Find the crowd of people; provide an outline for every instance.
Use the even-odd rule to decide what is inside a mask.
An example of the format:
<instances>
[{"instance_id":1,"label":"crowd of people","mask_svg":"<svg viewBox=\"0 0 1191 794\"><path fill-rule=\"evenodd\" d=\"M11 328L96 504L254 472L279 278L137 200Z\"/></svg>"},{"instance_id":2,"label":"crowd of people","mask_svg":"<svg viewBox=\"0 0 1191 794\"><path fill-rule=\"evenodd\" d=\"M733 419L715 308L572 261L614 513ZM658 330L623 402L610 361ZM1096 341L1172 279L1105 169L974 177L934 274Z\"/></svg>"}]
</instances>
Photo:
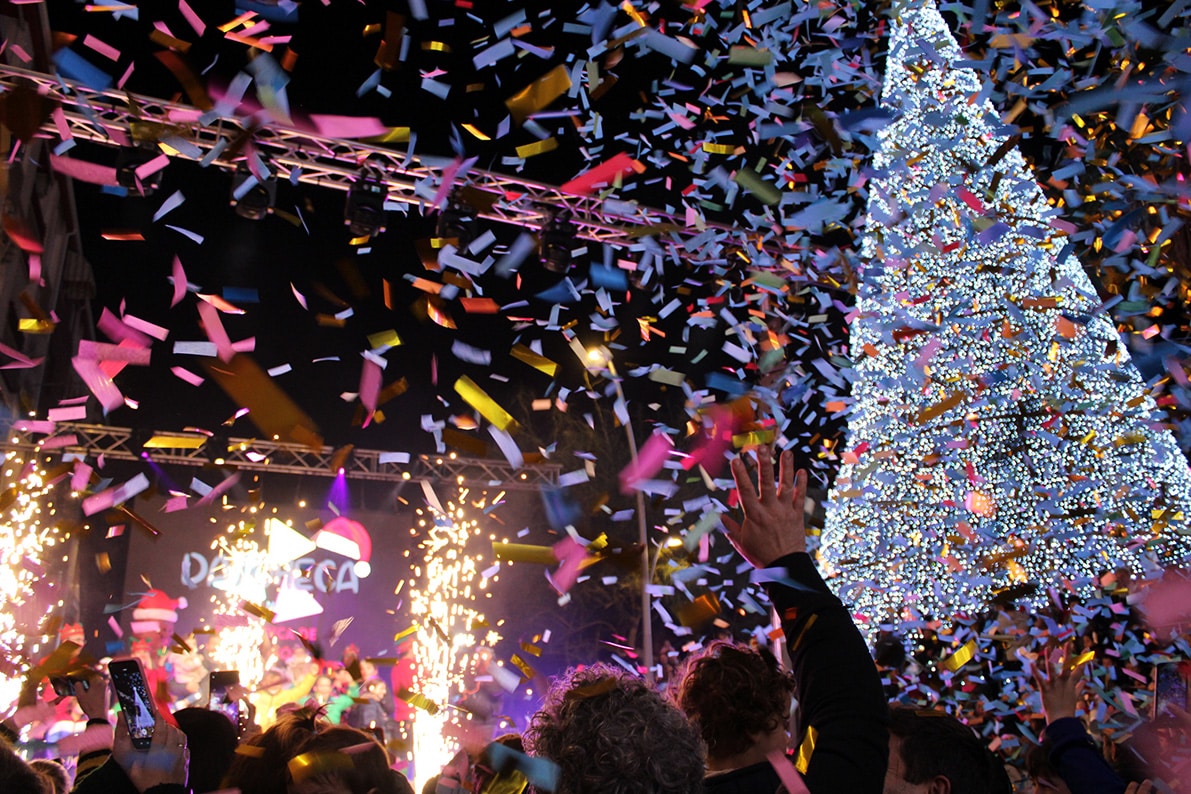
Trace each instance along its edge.
<instances>
[{"instance_id":1,"label":"crowd of people","mask_svg":"<svg viewBox=\"0 0 1191 794\"><path fill-rule=\"evenodd\" d=\"M845 605L829 590L806 549L804 519L805 473L795 474L790 454L781 455L778 476L764 450L752 475L741 457L732 462L745 520L725 521L728 539L755 570L781 623L783 661L760 645L716 640L689 657L664 691L622 668L596 664L570 670L553 683L523 734L458 734L463 749L423 788L423 794L554 792L558 794L730 794L738 792L933 794L1008 794L1015 791L1127 794L1184 791L1191 782L1191 715L1174 704L1154 723L1153 744L1135 750L1131 765L1108 757L1080 717L1089 707L1080 690L1086 670L1097 662L1094 641L1055 647L1029 661L1042 712L1040 725L1017 725L1032 741L1021 778L998 752L1007 721L996 709L997 699L1021 696L1004 684L974 684L963 696L980 708L964 710L940 695L948 683L923 674L914 657L880 645L875 660ZM72 760L73 776L56 760L24 761L15 749L47 705L36 701L41 669L30 675L21 707L0 726L0 791L22 794L240 791L244 794L384 794L414 790L391 753L408 717L386 707L387 685L361 660L333 667L314 659L300 676L266 676L244 704L254 712L255 731L209 708L157 709L151 741L138 748L124 719L112 719L102 679L95 673L72 676L70 697L87 719L85 729L56 745ZM1000 652L1024 657L1011 641L1001 641ZM1123 621L1102 628L1123 635L1131 628ZM922 692L935 694L933 707L922 707ZM929 632L918 652L931 653ZM74 653L68 643L58 660Z\"/></svg>"}]
</instances>

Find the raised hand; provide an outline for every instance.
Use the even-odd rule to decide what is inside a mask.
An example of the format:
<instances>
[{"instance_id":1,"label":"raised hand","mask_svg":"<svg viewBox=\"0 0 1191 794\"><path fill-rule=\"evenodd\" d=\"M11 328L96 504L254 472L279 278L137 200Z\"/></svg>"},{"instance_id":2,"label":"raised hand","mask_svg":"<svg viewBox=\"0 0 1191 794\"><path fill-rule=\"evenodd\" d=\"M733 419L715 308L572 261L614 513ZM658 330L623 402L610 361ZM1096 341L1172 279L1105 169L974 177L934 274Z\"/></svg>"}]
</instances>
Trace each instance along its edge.
<instances>
[{"instance_id":1,"label":"raised hand","mask_svg":"<svg viewBox=\"0 0 1191 794\"><path fill-rule=\"evenodd\" d=\"M1034 668L1034 678L1042 698L1043 709L1048 723L1061 718L1076 716L1083 665L1070 669L1071 645L1061 649L1055 649L1052 653L1043 652Z\"/></svg>"},{"instance_id":2,"label":"raised hand","mask_svg":"<svg viewBox=\"0 0 1191 794\"><path fill-rule=\"evenodd\" d=\"M740 497L745 520L739 524L726 516L723 521L729 540L739 553L756 568L765 568L787 554L805 551L805 516L806 472L801 469L795 474L792 452L784 451L780 455L779 483L775 486L771 446L758 447L758 483L754 485L743 457L739 456L732 460L731 469Z\"/></svg>"},{"instance_id":3,"label":"raised hand","mask_svg":"<svg viewBox=\"0 0 1191 794\"><path fill-rule=\"evenodd\" d=\"M168 723L158 714L156 718L153 737L148 750L138 750L132 744L125 720L117 720L112 752L114 760L120 765L138 792L144 792L153 787L164 784L186 785L188 776L189 754L186 736L179 728Z\"/></svg>"},{"instance_id":4,"label":"raised hand","mask_svg":"<svg viewBox=\"0 0 1191 794\"><path fill-rule=\"evenodd\" d=\"M88 670L76 674L72 685L75 698L84 714L90 719L108 719L108 707L107 696L109 689L100 673L92 670Z\"/></svg>"}]
</instances>

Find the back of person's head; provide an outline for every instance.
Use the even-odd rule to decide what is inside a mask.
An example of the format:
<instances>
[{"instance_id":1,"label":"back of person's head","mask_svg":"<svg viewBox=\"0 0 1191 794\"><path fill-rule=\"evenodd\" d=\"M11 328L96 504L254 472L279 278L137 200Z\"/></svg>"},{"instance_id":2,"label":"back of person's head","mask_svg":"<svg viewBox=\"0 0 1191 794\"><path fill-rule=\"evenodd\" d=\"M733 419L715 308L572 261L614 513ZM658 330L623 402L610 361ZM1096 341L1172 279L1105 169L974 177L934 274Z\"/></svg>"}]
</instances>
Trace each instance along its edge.
<instances>
[{"instance_id":1,"label":"back of person's head","mask_svg":"<svg viewBox=\"0 0 1191 794\"><path fill-rule=\"evenodd\" d=\"M6 743L0 740L0 790L6 794L51 794L52 790L50 781L36 771L10 748Z\"/></svg>"},{"instance_id":2,"label":"back of person's head","mask_svg":"<svg viewBox=\"0 0 1191 794\"><path fill-rule=\"evenodd\" d=\"M227 716L220 712L198 708L184 708L174 714L179 727L187 735L187 746L190 752L188 784L195 794L218 791L222 788L222 781L233 761L238 743L238 730Z\"/></svg>"},{"instance_id":3,"label":"back of person's head","mask_svg":"<svg viewBox=\"0 0 1191 794\"><path fill-rule=\"evenodd\" d=\"M267 730L245 740L237 750L223 782L224 787L237 789L254 794L286 794L288 780L287 763L298 753L299 749L317 729L315 710L300 709L278 715L276 722Z\"/></svg>"},{"instance_id":4,"label":"back of person's head","mask_svg":"<svg viewBox=\"0 0 1191 794\"><path fill-rule=\"evenodd\" d=\"M1050 760L1050 744L1044 740L1041 744L1033 745L1029 748L1025 756L1025 772L1039 791L1052 791L1056 794L1071 794L1070 790L1059 775Z\"/></svg>"},{"instance_id":5,"label":"back of person's head","mask_svg":"<svg viewBox=\"0 0 1191 794\"><path fill-rule=\"evenodd\" d=\"M753 649L747 646L723 641L714 641L700 653L688 660L674 691L675 702L698 729L707 747L708 757L715 759L728 758L747 751L759 738L787 725L794 683L789 674L780 670L777 660L766 648Z\"/></svg>"},{"instance_id":6,"label":"back of person's head","mask_svg":"<svg viewBox=\"0 0 1191 794\"><path fill-rule=\"evenodd\" d=\"M554 794L686 794L701 791L704 772L704 746L695 728L678 709L640 679L604 664L580 670L573 669L554 682L546 696L542 709L534 714L523 737L530 754L553 761L559 768L559 782Z\"/></svg>"},{"instance_id":7,"label":"back of person's head","mask_svg":"<svg viewBox=\"0 0 1191 794\"><path fill-rule=\"evenodd\" d=\"M943 711L894 706L890 711L890 755L886 791L890 791L890 781L913 784L928 784L940 777L949 780L951 794L1008 794L1012 787L1001 763L972 730L953 716Z\"/></svg>"},{"instance_id":8,"label":"back of person's head","mask_svg":"<svg viewBox=\"0 0 1191 794\"><path fill-rule=\"evenodd\" d=\"M52 794L66 794L71 788L70 776L65 767L57 761L48 759L36 759L29 762L31 768L50 782L52 789Z\"/></svg>"},{"instance_id":9,"label":"back of person's head","mask_svg":"<svg viewBox=\"0 0 1191 794\"><path fill-rule=\"evenodd\" d=\"M386 751L372 735L347 726L335 725L323 728L307 740L288 764L290 782L288 788L289 794L411 794L413 790L404 776L390 768L390 761Z\"/></svg>"}]
</instances>

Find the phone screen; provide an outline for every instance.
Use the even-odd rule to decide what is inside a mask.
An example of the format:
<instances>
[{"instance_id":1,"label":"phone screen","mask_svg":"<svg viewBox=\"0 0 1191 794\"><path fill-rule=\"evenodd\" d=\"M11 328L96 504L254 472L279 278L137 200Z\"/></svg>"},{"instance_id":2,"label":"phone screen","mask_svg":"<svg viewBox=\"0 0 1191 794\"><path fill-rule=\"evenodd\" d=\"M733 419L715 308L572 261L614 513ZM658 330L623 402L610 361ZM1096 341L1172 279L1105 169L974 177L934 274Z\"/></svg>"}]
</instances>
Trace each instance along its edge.
<instances>
[{"instance_id":1,"label":"phone screen","mask_svg":"<svg viewBox=\"0 0 1191 794\"><path fill-rule=\"evenodd\" d=\"M113 688L120 704L122 716L126 723L133 746L139 749L148 749L154 734L155 712L153 703L140 662L134 659L111 661L108 666Z\"/></svg>"},{"instance_id":2,"label":"phone screen","mask_svg":"<svg viewBox=\"0 0 1191 794\"><path fill-rule=\"evenodd\" d=\"M238 671L213 671L210 676L210 696L208 704L208 708L213 711L217 711L227 716L235 726L239 727L239 701L230 694L231 689L239 684L240 680Z\"/></svg>"},{"instance_id":3,"label":"phone screen","mask_svg":"<svg viewBox=\"0 0 1191 794\"><path fill-rule=\"evenodd\" d=\"M1155 680L1154 719L1175 716L1166 707L1171 704L1185 711L1188 706L1188 679L1183 675L1182 664L1178 662L1170 662L1159 665L1155 670Z\"/></svg>"},{"instance_id":4,"label":"phone screen","mask_svg":"<svg viewBox=\"0 0 1191 794\"><path fill-rule=\"evenodd\" d=\"M64 676L55 676L50 678L51 685L56 695L60 697L66 697L74 695L74 691L71 679Z\"/></svg>"}]
</instances>

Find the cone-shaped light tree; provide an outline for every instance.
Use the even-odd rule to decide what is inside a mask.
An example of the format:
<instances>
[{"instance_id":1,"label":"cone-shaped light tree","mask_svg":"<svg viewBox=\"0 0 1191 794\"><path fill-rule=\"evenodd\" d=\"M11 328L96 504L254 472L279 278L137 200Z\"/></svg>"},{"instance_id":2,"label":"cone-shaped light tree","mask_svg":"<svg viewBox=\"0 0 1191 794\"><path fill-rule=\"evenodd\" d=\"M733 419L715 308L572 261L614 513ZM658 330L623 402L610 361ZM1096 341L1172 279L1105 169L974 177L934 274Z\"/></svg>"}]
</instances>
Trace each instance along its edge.
<instances>
[{"instance_id":1,"label":"cone-shaped light tree","mask_svg":"<svg viewBox=\"0 0 1191 794\"><path fill-rule=\"evenodd\" d=\"M1187 558L1190 549L1191 481L1187 465L1107 313L1027 165L931 0L895 0L882 103L893 119L883 130L871 180L858 297L849 331L856 377L842 466L831 495L820 553L840 592L874 628L884 622L968 611L1009 588L1042 602L1048 586L1085 586L1107 571L1126 566L1136 573Z\"/></svg>"}]
</instances>

